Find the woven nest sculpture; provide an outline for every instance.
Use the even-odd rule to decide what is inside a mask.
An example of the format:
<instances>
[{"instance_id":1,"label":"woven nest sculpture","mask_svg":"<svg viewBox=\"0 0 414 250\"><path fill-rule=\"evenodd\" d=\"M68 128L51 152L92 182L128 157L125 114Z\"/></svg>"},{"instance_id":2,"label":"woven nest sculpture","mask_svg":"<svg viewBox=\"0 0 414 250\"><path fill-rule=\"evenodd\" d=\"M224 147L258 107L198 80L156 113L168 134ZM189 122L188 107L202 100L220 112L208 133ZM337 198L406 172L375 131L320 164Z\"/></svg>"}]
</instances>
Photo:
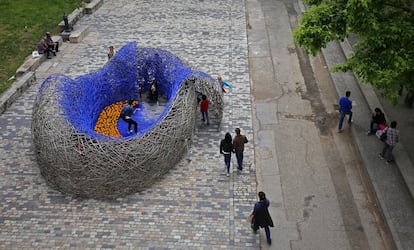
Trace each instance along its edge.
<instances>
[{"instance_id":1,"label":"woven nest sculpture","mask_svg":"<svg viewBox=\"0 0 414 250\"><path fill-rule=\"evenodd\" d=\"M149 48L138 48L134 41L126 45L100 70L74 79L58 74L49 76L40 86L34 106L32 132L36 158L42 175L51 186L64 193L79 197L103 199L110 199L133 193L148 187L178 163L184 156L192 141L196 117L199 117L197 98L198 93L206 94L210 101L209 111L221 121L223 102L220 87L213 78L202 72L193 70L184 64L179 58L164 50ZM118 137L105 135L96 131L96 123L105 108L119 102L123 103L131 98L140 102L141 110L134 117L139 123L139 133L130 135L125 131L126 123L119 119L119 113L107 114L108 119L118 120L113 130L121 130ZM151 88L151 83L154 79L158 81L158 91L164 101L159 115L148 115L151 111L150 106L140 96Z\"/></svg>"}]
</instances>

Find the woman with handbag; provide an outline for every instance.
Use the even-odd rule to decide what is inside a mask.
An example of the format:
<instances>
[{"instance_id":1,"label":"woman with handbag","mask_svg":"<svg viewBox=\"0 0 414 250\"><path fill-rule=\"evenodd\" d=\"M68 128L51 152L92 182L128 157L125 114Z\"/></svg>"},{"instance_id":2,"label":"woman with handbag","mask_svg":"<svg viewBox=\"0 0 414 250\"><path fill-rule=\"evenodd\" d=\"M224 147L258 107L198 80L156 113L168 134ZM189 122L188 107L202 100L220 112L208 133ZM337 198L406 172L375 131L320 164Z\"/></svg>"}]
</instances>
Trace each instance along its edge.
<instances>
[{"instance_id":1,"label":"woman with handbag","mask_svg":"<svg viewBox=\"0 0 414 250\"><path fill-rule=\"evenodd\" d=\"M260 227L265 229L266 236L267 242L269 245L271 244L270 231L269 227L274 227L274 225L271 217L269 213L268 208L270 203L266 196L264 192L261 191L258 193L259 201L255 203L253 211L249 217L253 231L256 233L259 228Z\"/></svg>"}]
</instances>

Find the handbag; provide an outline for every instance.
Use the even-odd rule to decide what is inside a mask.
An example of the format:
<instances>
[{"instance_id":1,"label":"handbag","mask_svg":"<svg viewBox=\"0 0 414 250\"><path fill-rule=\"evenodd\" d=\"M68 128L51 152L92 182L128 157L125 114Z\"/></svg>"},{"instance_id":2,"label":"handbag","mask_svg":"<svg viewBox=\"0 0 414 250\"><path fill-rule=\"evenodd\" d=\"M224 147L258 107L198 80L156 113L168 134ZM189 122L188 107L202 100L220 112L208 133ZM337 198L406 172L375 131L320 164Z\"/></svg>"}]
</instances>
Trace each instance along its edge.
<instances>
[{"instance_id":1,"label":"handbag","mask_svg":"<svg viewBox=\"0 0 414 250\"><path fill-rule=\"evenodd\" d=\"M248 218L248 219L251 229L255 232L259 229L258 227L254 225L254 215L252 214L250 214Z\"/></svg>"},{"instance_id":2,"label":"handbag","mask_svg":"<svg viewBox=\"0 0 414 250\"><path fill-rule=\"evenodd\" d=\"M384 142L387 140L387 129L384 129L382 134L380 136L380 140Z\"/></svg>"},{"instance_id":3,"label":"handbag","mask_svg":"<svg viewBox=\"0 0 414 250\"><path fill-rule=\"evenodd\" d=\"M254 222L254 215L252 214L250 214L248 218L249 223L252 225Z\"/></svg>"}]
</instances>

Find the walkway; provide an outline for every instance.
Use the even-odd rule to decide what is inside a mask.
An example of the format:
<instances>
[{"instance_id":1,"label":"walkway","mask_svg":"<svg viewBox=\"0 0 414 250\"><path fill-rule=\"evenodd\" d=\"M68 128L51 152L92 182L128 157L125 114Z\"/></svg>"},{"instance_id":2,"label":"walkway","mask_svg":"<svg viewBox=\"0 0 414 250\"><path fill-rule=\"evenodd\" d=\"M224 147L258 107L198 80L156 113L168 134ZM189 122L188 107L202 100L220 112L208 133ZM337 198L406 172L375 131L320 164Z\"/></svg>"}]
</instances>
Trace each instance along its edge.
<instances>
[{"instance_id":1,"label":"walkway","mask_svg":"<svg viewBox=\"0 0 414 250\"><path fill-rule=\"evenodd\" d=\"M384 228L375 224L382 219L376 217L374 205L381 206L397 249L414 249L414 202L397 167L386 165L375 156L380 147L377 140L364 134L370 109L368 97L364 96L351 74L330 74L315 62L321 58L312 58L305 63L318 87L313 90L301 67L303 57L294 46L289 35L302 6L298 0L166 1L152 1L108 0L94 14L83 17L78 24L90 26L90 32L80 44L64 43L56 57L43 63L36 71L38 83L23 94L0 118L0 239L0 249L59 248L94 248L195 249L251 249L266 248L262 234L254 235L248 227L247 218L256 199L256 186L267 193L271 201L271 213L277 225L272 229L273 243L271 249L377 249L389 247L381 244ZM116 49L133 40L143 47L156 47L170 51L198 70L204 71L215 77L219 74L233 85L233 91L225 96L225 111L221 129L218 134L214 124L208 127L201 124L196 125L196 136L187 158L174 168L161 180L146 191L112 201L80 200L65 196L47 186L40 175L33 153L30 128L33 103L40 83L50 74L61 73L74 77L97 70L106 63L107 46L114 45ZM237 126L250 139L245 156L246 170L242 175L232 174L230 178L225 176L222 156L218 152L219 141L227 131L233 133ZM355 126L341 134L334 134L336 118L332 105L346 89L351 89L355 107ZM360 182L354 171L358 171L360 166L365 166L377 194L379 204L371 204L361 186L370 184ZM341 48L334 43L324 51L323 63L329 67L344 59ZM391 117L397 114L392 107L384 108ZM363 162L351 161L352 154L362 157ZM315 100L312 94L323 93ZM344 163L345 168L336 168Z\"/></svg>"},{"instance_id":2,"label":"walkway","mask_svg":"<svg viewBox=\"0 0 414 250\"><path fill-rule=\"evenodd\" d=\"M54 247L71 248L173 248L258 249L260 236L252 234L246 220L256 199L255 174L249 166L253 161L253 143L247 145L245 158L246 170L242 175L232 174L230 178L224 175L224 164L218 148L219 142L227 131L233 132L237 126L251 139L252 135L251 113L244 1L138 1L120 0L105 2L96 13L82 18L79 25L90 25L90 32L80 44L64 43L56 57L43 63L35 72L39 83L52 73L61 73L74 77L97 70L106 63L108 46L113 44L116 49L133 40L138 41L139 46L156 47L170 51L187 62L192 67L210 74L215 78L219 73L234 86L233 92L225 97L226 107L222 129L218 134L214 124L207 128L198 123L195 140L188 156L189 161L185 160L173 169L159 182L146 191L112 201L80 200L67 197L48 187L40 175L32 150L30 126L33 103L39 84L32 87L0 117L0 163L0 248L41 249Z\"/></svg>"}]
</instances>

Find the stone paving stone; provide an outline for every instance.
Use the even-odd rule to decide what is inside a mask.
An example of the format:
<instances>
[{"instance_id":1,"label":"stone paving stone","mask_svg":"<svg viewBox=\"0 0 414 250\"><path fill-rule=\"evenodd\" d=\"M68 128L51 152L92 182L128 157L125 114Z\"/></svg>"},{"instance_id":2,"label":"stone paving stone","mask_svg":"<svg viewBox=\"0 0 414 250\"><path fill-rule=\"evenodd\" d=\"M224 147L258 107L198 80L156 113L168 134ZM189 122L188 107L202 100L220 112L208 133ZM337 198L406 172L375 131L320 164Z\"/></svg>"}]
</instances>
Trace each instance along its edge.
<instances>
[{"instance_id":1,"label":"stone paving stone","mask_svg":"<svg viewBox=\"0 0 414 250\"><path fill-rule=\"evenodd\" d=\"M179 249L198 248L231 249L258 249L260 236L252 234L247 219L256 198L256 183L254 169L250 92L244 0L226 1L172 1L118 0L104 2L103 6L94 13L81 19L79 25L90 25L90 33L78 44L64 43L57 56L43 64L36 72L38 83L25 92L0 118L0 200L0 249L23 249L78 248L87 249L106 248ZM195 68L206 72L215 77L220 74L233 85L233 92L225 95L224 117L219 132L216 124L204 125L198 120L194 140L187 156L167 174L150 188L141 192L111 201L83 200L66 196L49 187L41 176L35 160L31 139L31 115L36 92L41 82L51 73L59 73L74 77L97 70L105 64L108 44L118 48L135 39L141 47L156 47L170 51ZM233 167L231 177L224 176L224 161L218 150L219 142L227 131L233 134L235 127L239 127L250 141L246 146L243 174L238 175Z\"/></svg>"}]
</instances>

